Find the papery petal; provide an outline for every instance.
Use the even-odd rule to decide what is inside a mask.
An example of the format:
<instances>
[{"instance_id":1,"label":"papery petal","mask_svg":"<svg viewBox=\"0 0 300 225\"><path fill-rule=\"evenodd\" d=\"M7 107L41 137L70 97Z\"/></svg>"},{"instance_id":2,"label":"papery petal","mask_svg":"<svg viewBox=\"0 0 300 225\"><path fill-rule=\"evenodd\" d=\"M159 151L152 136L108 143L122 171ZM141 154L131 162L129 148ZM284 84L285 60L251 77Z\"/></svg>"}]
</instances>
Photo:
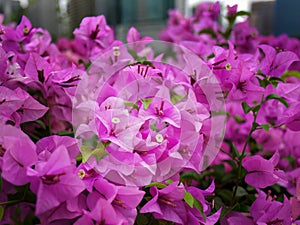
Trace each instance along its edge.
<instances>
[{"instance_id":1,"label":"papery petal","mask_svg":"<svg viewBox=\"0 0 300 225\"><path fill-rule=\"evenodd\" d=\"M292 63L299 60L298 56L294 53L289 51L285 52L281 52L277 54L275 59L273 63L272 70L273 70L270 74L270 75L279 76L283 75L283 74L289 67Z\"/></svg>"},{"instance_id":2,"label":"papery petal","mask_svg":"<svg viewBox=\"0 0 300 225\"><path fill-rule=\"evenodd\" d=\"M268 160L267 160L262 157L258 155L254 155L256 156L247 157L243 160L242 164L245 169L250 172L253 171L263 171L272 173L274 169L274 166L272 162Z\"/></svg>"},{"instance_id":3,"label":"papery petal","mask_svg":"<svg viewBox=\"0 0 300 225\"><path fill-rule=\"evenodd\" d=\"M246 183L253 186L253 187L260 188L264 188L272 185L276 183L279 179L276 177L274 177L273 173L264 171L265 172L261 172L260 171L256 172L248 173L245 178Z\"/></svg>"}]
</instances>

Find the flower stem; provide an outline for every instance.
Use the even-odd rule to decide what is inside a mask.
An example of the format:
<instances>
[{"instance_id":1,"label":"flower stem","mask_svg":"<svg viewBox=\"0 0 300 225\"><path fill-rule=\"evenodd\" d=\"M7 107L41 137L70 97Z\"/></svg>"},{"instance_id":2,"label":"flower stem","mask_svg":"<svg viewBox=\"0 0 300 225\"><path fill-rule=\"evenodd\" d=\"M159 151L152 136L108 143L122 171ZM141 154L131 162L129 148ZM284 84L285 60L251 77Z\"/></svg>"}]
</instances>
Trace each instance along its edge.
<instances>
[{"instance_id":1,"label":"flower stem","mask_svg":"<svg viewBox=\"0 0 300 225\"><path fill-rule=\"evenodd\" d=\"M259 110L264 102L264 96L262 96L262 99L259 105L259 106L258 110L254 111L253 109L253 120L251 128L245 142L241 153L239 157L238 158L238 178L235 186L234 187L232 196L231 201L231 206L233 206L235 202L235 195L236 197L238 187L241 182L242 176L241 178L242 172L242 161L245 156L246 149L249 143L252 136L253 132L259 128L259 126L256 122ZM233 210L233 207L232 208Z\"/></svg>"}]
</instances>

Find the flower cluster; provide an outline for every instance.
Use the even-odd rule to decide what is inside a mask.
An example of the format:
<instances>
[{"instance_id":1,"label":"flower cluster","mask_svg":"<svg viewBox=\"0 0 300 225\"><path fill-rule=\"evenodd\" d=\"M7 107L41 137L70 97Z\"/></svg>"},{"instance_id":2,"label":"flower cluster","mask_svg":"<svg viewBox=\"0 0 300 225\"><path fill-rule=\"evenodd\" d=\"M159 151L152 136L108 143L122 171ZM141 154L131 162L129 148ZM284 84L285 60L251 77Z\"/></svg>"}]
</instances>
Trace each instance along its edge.
<instances>
[{"instance_id":1,"label":"flower cluster","mask_svg":"<svg viewBox=\"0 0 300 225\"><path fill-rule=\"evenodd\" d=\"M220 83L226 102L227 126L223 145L212 167L211 176L216 176L216 173L223 173L228 177L220 179L220 192L216 190L220 206L227 207L221 224L238 224L242 222L249 224L298 224L297 220L300 214L296 190L296 185L299 178L299 166L297 137L300 133L299 118L299 69L300 43L298 39L282 35L278 37L270 36L261 36L255 28L250 26L248 19L235 25L236 16L250 16L247 12L237 11L237 6L227 6L227 13L225 17L228 23L227 27L220 26L220 3L204 3L197 7L194 15L190 18L184 18L178 10L171 10L168 26L161 34L161 38L187 47L201 58L207 64L217 77ZM224 196L221 191L228 191L231 184L229 197ZM251 204L250 210L245 208ZM219 166L223 162L226 166ZM231 176L236 176L233 180ZM273 193L274 197L269 197ZM287 196L292 197L288 200Z\"/></svg>"},{"instance_id":2,"label":"flower cluster","mask_svg":"<svg viewBox=\"0 0 300 225\"><path fill-rule=\"evenodd\" d=\"M75 31L73 40L62 38L54 45L47 30L33 27L25 15L17 26L0 24L0 224L120 224L221 224L228 225L241 224L300 224L300 142L300 110L300 41L285 35L264 37L246 21L235 23L237 16L248 17L249 13L237 10L237 5L227 7L227 26L220 25L220 3L200 4L191 18L186 18L177 10L170 10L168 25L159 35L163 41L156 41L149 37L142 37L134 27L128 30L127 43L115 39L113 29L108 26L104 16L86 17Z\"/></svg>"}]
</instances>

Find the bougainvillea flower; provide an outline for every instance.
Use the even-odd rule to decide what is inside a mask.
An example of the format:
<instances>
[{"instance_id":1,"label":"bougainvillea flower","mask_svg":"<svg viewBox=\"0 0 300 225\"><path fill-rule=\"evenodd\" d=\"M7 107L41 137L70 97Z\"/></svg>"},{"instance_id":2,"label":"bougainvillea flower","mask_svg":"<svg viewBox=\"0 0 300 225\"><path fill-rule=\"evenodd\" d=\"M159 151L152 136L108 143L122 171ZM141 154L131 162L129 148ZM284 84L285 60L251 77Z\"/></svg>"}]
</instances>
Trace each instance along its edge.
<instances>
[{"instance_id":1,"label":"bougainvillea flower","mask_svg":"<svg viewBox=\"0 0 300 225\"><path fill-rule=\"evenodd\" d=\"M260 69L265 75L277 76L278 77L282 75L289 67L292 63L299 60L298 56L294 53L290 51L288 51L276 53L276 50L272 47L268 45L260 45L259 48L262 51L263 55L263 59L261 60Z\"/></svg>"},{"instance_id":2,"label":"bougainvillea flower","mask_svg":"<svg viewBox=\"0 0 300 225\"><path fill-rule=\"evenodd\" d=\"M136 152L129 152L111 144L107 149L108 155L102 159L96 164L94 169L102 176L117 184L123 185L134 186L141 186L148 185L151 181L156 170L157 162L154 153L146 153L144 157L142 153L140 155ZM93 165L89 159L89 165Z\"/></svg>"},{"instance_id":3,"label":"bougainvillea flower","mask_svg":"<svg viewBox=\"0 0 300 225\"><path fill-rule=\"evenodd\" d=\"M39 55L43 55L49 47L51 43L51 37L48 31L40 28L37 28L31 37L29 41L29 42L24 45L24 50L30 52L35 52L39 54Z\"/></svg>"},{"instance_id":4,"label":"bougainvillea flower","mask_svg":"<svg viewBox=\"0 0 300 225\"><path fill-rule=\"evenodd\" d=\"M17 34L19 35L17 36L23 37L21 36L26 36L31 32L33 28L31 23L27 17L26 16L22 16L21 22L17 25L16 29L15 29Z\"/></svg>"},{"instance_id":5,"label":"bougainvillea flower","mask_svg":"<svg viewBox=\"0 0 300 225\"><path fill-rule=\"evenodd\" d=\"M214 2L205 2L205 3L198 5L195 12L194 17L197 19L202 19L206 17L208 17L212 19L217 19L219 17L220 11L220 3L218 2L212 3Z\"/></svg>"},{"instance_id":6,"label":"bougainvillea flower","mask_svg":"<svg viewBox=\"0 0 300 225\"><path fill-rule=\"evenodd\" d=\"M82 44L85 55L89 56L94 55L100 52L112 44L114 40L114 33L112 29L112 28L107 25L105 17L102 15L95 17L87 17L82 20L80 24L80 27L76 29L73 33L78 44Z\"/></svg>"},{"instance_id":7,"label":"bougainvillea flower","mask_svg":"<svg viewBox=\"0 0 300 225\"><path fill-rule=\"evenodd\" d=\"M282 202L277 201L273 199L268 196L262 191L258 191L258 196L251 206L250 211L252 217L255 224L279 224L288 225L292 224L291 211L290 203L289 202L286 196L284 196L284 201Z\"/></svg>"},{"instance_id":8,"label":"bougainvillea flower","mask_svg":"<svg viewBox=\"0 0 300 225\"><path fill-rule=\"evenodd\" d=\"M36 150L40 161L47 161L53 152L56 151L59 146L63 146L67 149L69 156L70 159L73 163L73 161L80 153L79 145L79 141L78 140L71 137L66 136L62 136L52 135L54 136L50 136L40 139L36 144L37 149ZM74 165L76 162L75 160Z\"/></svg>"},{"instance_id":9,"label":"bougainvillea flower","mask_svg":"<svg viewBox=\"0 0 300 225\"><path fill-rule=\"evenodd\" d=\"M22 123L30 121L34 121L40 118L47 112L49 108L41 104L30 95L22 89L19 88L14 91L18 94L18 95L20 98L24 100L22 105L17 111L18 117L20 118L20 122L18 123Z\"/></svg>"},{"instance_id":10,"label":"bougainvillea flower","mask_svg":"<svg viewBox=\"0 0 300 225\"><path fill-rule=\"evenodd\" d=\"M248 218L244 215L238 212L229 212L221 221L221 225L235 225L240 223L244 225L255 225L253 221L249 218Z\"/></svg>"},{"instance_id":11,"label":"bougainvillea flower","mask_svg":"<svg viewBox=\"0 0 300 225\"><path fill-rule=\"evenodd\" d=\"M5 125L1 125L0 134L0 155L2 159L2 167L1 165L2 173L2 177L8 181L15 185L23 185L29 182L30 180L26 174L26 170L35 164L37 160L36 147L35 145L26 134L24 134L21 130L11 126Z\"/></svg>"},{"instance_id":12,"label":"bougainvillea flower","mask_svg":"<svg viewBox=\"0 0 300 225\"><path fill-rule=\"evenodd\" d=\"M110 224L119 224L126 223L126 220L123 220L123 218L119 218L110 202L105 199L104 199L99 196L93 195L88 196L93 198L98 201L93 201L93 205L88 203L88 207L92 209L90 213L86 213L87 217L85 219L84 224L90 224L88 223L95 224L94 221L99 223ZM77 220L78 225L83 224L81 220ZM81 223L78 222L80 221Z\"/></svg>"},{"instance_id":13,"label":"bougainvillea flower","mask_svg":"<svg viewBox=\"0 0 300 225\"><path fill-rule=\"evenodd\" d=\"M151 43L149 42L153 41L153 38L149 37L146 36L146 37L141 38L140 34L136 28L132 27L128 30L127 37L127 39L126 37L128 43L133 43L128 46L133 50L137 52L137 53L145 49L146 44ZM138 43L135 43L136 42Z\"/></svg>"},{"instance_id":14,"label":"bougainvillea flower","mask_svg":"<svg viewBox=\"0 0 300 225\"><path fill-rule=\"evenodd\" d=\"M180 41L187 40L198 40L191 34L192 28L192 24L191 20L185 18L181 12L177 9L172 9L174 10L169 10L168 15L169 13L169 17L168 21L169 27L164 29L160 34L160 39L166 41L174 42L176 43L180 43Z\"/></svg>"},{"instance_id":15,"label":"bougainvillea flower","mask_svg":"<svg viewBox=\"0 0 300 225\"><path fill-rule=\"evenodd\" d=\"M277 87L274 91L278 95L285 99L289 105L288 109L282 105L278 107L282 108L284 108L279 111L281 112L278 116L278 124L282 124L285 123L287 127L291 130L295 131L299 131L300 129L299 123L300 117L299 110L300 104L299 100L300 90L300 84L298 83L279 83Z\"/></svg>"},{"instance_id":16,"label":"bougainvillea flower","mask_svg":"<svg viewBox=\"0 0 300 225\"><path fill-rule=\"evenodd\" d=\"M221 207L218 211L211 215L206 217L205 219L201 219L200 222L200 224L213 225L217 223L220 217L222 210L222 209Z\"/></svg>"},{"instance_id":17,"label":"bougainvillea flower","mask_svg":"<svg viewBox=\"0 0 300 225\"><path fill-rule=\"evenodd\" d=\"M182 184L178 186L178 182L174 182L163 189L159 189L155 186L150 188L150 194L154 197L142 207L140 211L142 213L146 213L151 212L155 218L169 220L167 221L172 221L179 224L185 224L181 214L185 212L183 200L184 196L184 188Z\"/></svg>"},{"instance_id":18,"label":"bougainvillea flower","mask_svg":"<svg viewBox=\"0 0 300 225\"><path fill-rule=\"evenodd\" d=\"M92 225L96 224L125 225L156 223L173 223L177 225L211 225L215 224L230 225L240 224L251 225L282 225L299 224L300 199L299 194L300 160L300 83L299 79L300 63L300 40L284 35L263 37L250 25L249 18L240 23L235 20L249 13L237 10L237 5L227 7L227 14L222 18L220 3L207 2L195 8L195 15L187 19L179 10L169 10L168 27L162 32L161 39L175 43L162 48L148 37L144 37L134 28L130 28L127 34L127 44L115 39L113 28L108 26L104 16L86 17L74 32L74 39L52 43L49 32L41 28L34 28L26 17L22 17L20 24L4 24L4 16L0 15L0 214L1 224L13 224ZM236 179L236 164L245 167L245 182L239 182L238 190L231 188ZM278 195L280 201L266 193L268 185ZM72 125L76 128L76 138L52 135L72 135ZM219 101L224 101L227 109L217 110ZM212 161L220 146L222 157ZM212 178L216 184L212 183L206 190L201 190ZM226 27L221 26L219 18L227 20ZM226 117L228 122L225 135L224 122L221 118ZM258 188L256 196L251 186ZM220 222L221 210L225 218ZM282 194L289 193L289 200Z\"/></svg>"},{"instance_id":19,"label":"bougainvillea flower","mask_svg":"<svg viewBox=\"0 0 300 225\"><path fill-rule=\"evenodd\" d=\"M22 105L24 101L23 99L19 97L15 91L9 89L3 86L0 86L0 123L4 124L6 121L10 119L11 115L19 109Z\"/></svg>"},{"instance_id":20,"label":"bougainvillea flower","mask_svg":"<svg viewBox=\"0 0 300 225\"><path fill-rule=\"evenodd\" d=\"M85 163L84 165L83 163L79 165L76 170L75 173L77 173L80 178L81 178L85 185L87 190L90 192L92 192L94 184L94 183L97 179L102 178L102 177L99 172L89 166L89 163Z\"/></svg>"},{"instance_id":21,"label":"bougainvillea flower","mask_svg":"<svg viewBox=\"0 0 300 225\"><path fill-rule=\"evenodd\" d=\"M98 222L105 222L105 224L134 224L135 218L137 214L136 208L142 199L145 193L139 190L135 187L131 187L117 186L113 184L102 178L95 181L94 185L95 191L88 196L87 200L87 204L91 211L88 215L94 220Z\"/></svg>"},{"instance_id":22,"label":"bougainvillea flower","mask_svg":"<svg viewBox=\"0 0 300 225\"><path fill-rule=\"evenodd\" d=\"M33 52L34 53L31 53L24 69L24 72L26 76L32 79L32 81L37 81L41 83L41 84L45 82L47 79L51 70L51 67L49 63L43 58L39 55L37 53Z\"/></svg>"},{"instance_id":23,"label":"bougainvillea flower","mask_svg":"<svg viewBox=\"0 0 300 225\"><path fill-rule=\"evenodd\" d=\"M56 223L65 224L68 222L67 221L71 223L77 218L83 215L84 215L84 209L85 211L87 207L86 204L86 197L82 192L80 195L74 198L72 198L64 202L58 206L44 213L39 216L42 225L43 224L49 224Z\"/></svg>"},{"instance_id":24,"label":"bougainvillea flower","mask_svg":"<svg viewBox=\"0 0 300 225\"><path fill-rule=\"evenodd\" d=\"M243 167L248 171L248 173L245 178L246 183L253 186L253 187L260 188L264 188L272 185L279 181L282 177L284 177L283 171L277 170L275 170L275 166L278 164L279 160L279 153L277 150L274 155L268 160L259 155L250 156L245 158L244 159L242 163Z\"/></svg>"},{"instance_id":25,"label":"bougainvillea flower","mask_svg":"<svg viewBox=\"0 0 300 225\"><path fill-rule=\"evenodd\" d=\"M10 206L10 207L5 208L5 211L3 216L1 220L1 224L13 224L17 221L21 223L23 222L21 221L26 221L26 217L31 214L33 213L35 205L33 203L21 202L16 204ZM15 213L18 212L20 213ZM13 215L15 216L12 216Z\"/></svg>"},{"instance_id":26,"label":"bougainvillea flower","mask_svg":"<svg viewBox=\"0 0 300 225\"><path fill-rule=\"evenodd\" d=\"M192 194L193 197L197 199L202 206L203 208L203 212L208 213L209 213L210 209L209 205L206 203L208 203L205 197L212 195L215 189L215 185L214 180L207 189L203 190L200 189L192 186L186 187L186 191Z\"/></svg>"},{"instance_id":27,"label":"bougainvillea flower","mask_svg":"<svg viewBox=\"0 0 300 225\"><path fill-rule=\"evenodd\" d=\"M236 24L236 25L233 30L234 41L237 46L237 51L241 53L252 53L252 54L256 52L258 44L259 44L258 37L258 31L255 27L250 26L249 19L247 19L244 21Z\"/></svg>"},{"instance_id":28,"label":"bougainvillea flower","mask_svg":"<svg viewBox=\"0 0 300 225\"><path fill-rule=\"evenodd\" d=\"M170 101L160 98L156 97L154 98L153 98L148 108L147 109L143 109L143 108L140 110L139 115L146 120L151 119L155 119L159 118L162 122L166 122L175 127L180 127L180 123L181 117L180 113L177 107L173 105Z\"/></svg>"},{"instance_id":29,"label":"bougainvillea flower","mask_svg":"<svg viewBox=\"0 0 300 225\"><path fill-rule=\"evenodd\" d=\"M227 15L228 17L231 16L235 15L237 12L238 5L237 4L232 6L227 5Z\"/></svg>"},{"instance_id":30,"label":"bougainvillea flower","mask_svg":"<svg viewBox=\"0 0 300 225\"><path fill-rule=\"evenodd\" d=\"M292 215L293 219L296 220L300 215L300 177L298 177L296 181L296 191L295 196L293 196L290 200Z\"/></svg>"},{"instance_id":31,"label":"bougainvillea flower","mask_svg":"<svg viewBox=\"0 0 300 225\"><path fill-rule=\"evenodd\" d=\"M104 141L110 141L120 146L125 149L128 149L128 151L132 151L134 146L134 138L137 134L140 128L144 121L140 118L136 117L130 115L127 110L110 109L112 110L101 111L96 114L97 117L96 121L96 125L100 139Z\"/></svg>"},{"instance_id":32,"label":"bougainvillea flower","mask_svg":"<svg viewBox=\"0 0 300 225\"><path fill-rule=\"evenodd\" d=\"M38 162L34 169L29 169L27 173L32 179L30 188L37 196L36 209L35 213L38 215L41 214L58 206L65 201L74 198L80 194L85 188L84 184L77 174L74 173L74 168L71 163L67 149L61 145L55 150L49 158L47 162Z\"/></svg>"}]
</instances>

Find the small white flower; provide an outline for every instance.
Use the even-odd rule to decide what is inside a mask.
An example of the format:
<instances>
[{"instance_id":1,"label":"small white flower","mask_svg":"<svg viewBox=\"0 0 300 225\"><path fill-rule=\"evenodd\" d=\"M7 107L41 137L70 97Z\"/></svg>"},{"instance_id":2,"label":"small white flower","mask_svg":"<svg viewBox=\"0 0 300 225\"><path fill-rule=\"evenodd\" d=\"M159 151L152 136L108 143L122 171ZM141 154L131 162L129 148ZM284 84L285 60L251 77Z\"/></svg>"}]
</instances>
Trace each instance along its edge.
<instances>
[{"instance_id":1,"label":"small white flower","mask_svg":"<svg viewBox=\"0 0 300 225\"><path fill-rule=\"evenodd\" d=\"M82 179L84 178L86 173L85 172L83 169L80 169L78 172L78 177Z\"/></svg>"},{"instance_id":2,"label":"small white flower","mask_svg":"<svg viewBox=\"0 0 300 225\"><path fill-rule=\"evenodd\" d=\"M117 124L121 122L119 118L115 117L113 117L111 121L112 123Z\"/></svg>"},{"instance_id":3,"label":"small white flower","mask_svg":"<svg viewBox=\"0 0 300 225\"><path fill-rule=\"evenodd\" d=\"M157 142L160 143L162 143L164 139L162 135L161 134L157 134L155 137Z\"/></svg>"},{"instance_id":4,"label":"small white flower","mask_svg":"<svg viewBox=\"0 0 300 225\"><path fill-rule=\"evenodd\" d=\"M225 65L225 69L228 71L230 71L232 68L230 63L228 63Z\"/></svg>"},{"instance_id":5,"label":"small white flower","mask_svg":"<svg viewBox=\"0 0 300 225\"><path fill-rule=\"evenodd\" d=\"M113 49L113 55L116 56L120 56L120 52L119 49L121 49L117 46L114 46Z\"/></svg>"},{"instance_id":6,"label":"small white flower","mask_svg":"<svg viewBox=\"0 0 300 225\"><path fill-rule=\"evenodd\" d=\"M120 56L120 51L114 51L113 54L115 56Z\"/></svg>"}]
</instances>

